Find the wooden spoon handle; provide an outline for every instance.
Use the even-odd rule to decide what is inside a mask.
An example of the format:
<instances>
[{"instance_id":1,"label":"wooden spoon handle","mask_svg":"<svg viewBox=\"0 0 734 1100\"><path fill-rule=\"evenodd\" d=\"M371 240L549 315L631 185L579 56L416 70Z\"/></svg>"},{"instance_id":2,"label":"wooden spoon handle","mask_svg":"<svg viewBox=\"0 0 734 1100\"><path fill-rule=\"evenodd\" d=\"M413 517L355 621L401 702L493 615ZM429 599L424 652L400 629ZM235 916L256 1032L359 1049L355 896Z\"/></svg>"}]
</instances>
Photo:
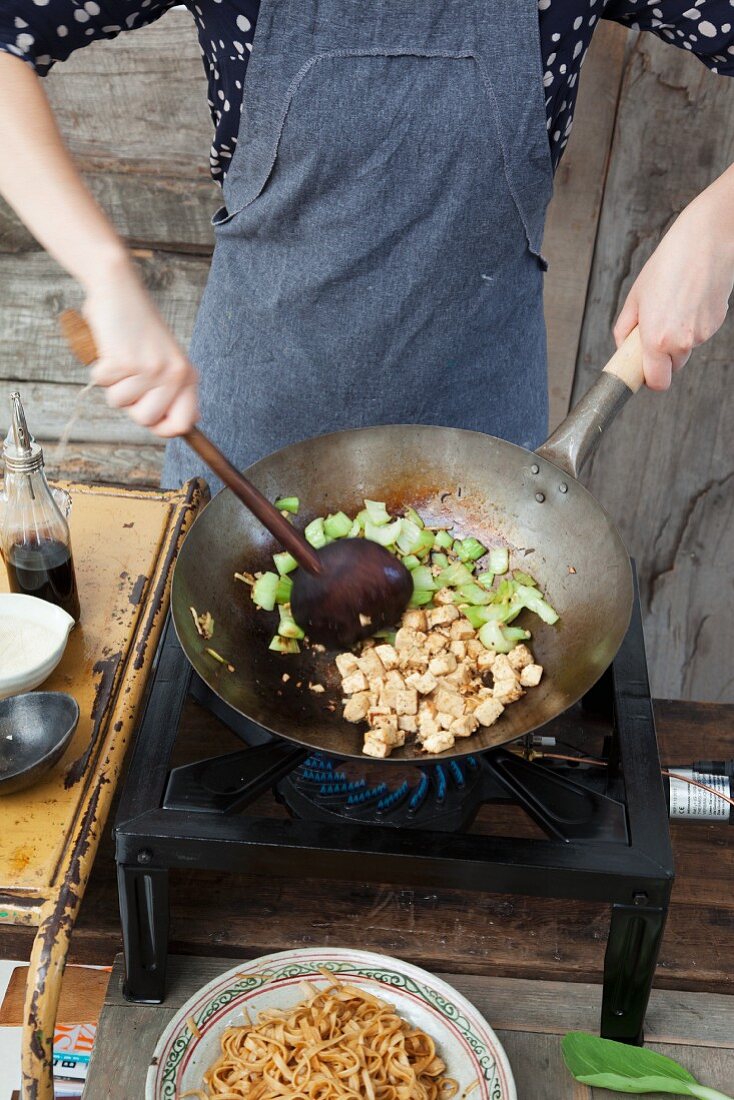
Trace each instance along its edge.
<instances>
[{"instance_id":1,"label":"wooden spoon handle","mask_svg":"<svg viewBox=\"0 0 734 1100\"><path fill-rule=\"evenodd\" d=\"M245 476L236 469L213 442L196 426L181 437L220 479L310 574L321 574L321 564L315 550L281 513ZM59 321L62 332L71 350L81 363L88 366L96 361L98 354L92 331L82 316L74 310L66 310L60 316Z\"/></svg>"},{"instance_id":2,"label":"wooden spoon handle","mask_svg":"<svg viewBox=\"0 0 734 1100\"><path fill-rule=\"evenodd\" d=\"M636 326L629 334L623 343L603 368L603 372L614 375L626 384L633 394L637 393L644 382L642 350L639 330Z\"/></svg>"}]
</instances>

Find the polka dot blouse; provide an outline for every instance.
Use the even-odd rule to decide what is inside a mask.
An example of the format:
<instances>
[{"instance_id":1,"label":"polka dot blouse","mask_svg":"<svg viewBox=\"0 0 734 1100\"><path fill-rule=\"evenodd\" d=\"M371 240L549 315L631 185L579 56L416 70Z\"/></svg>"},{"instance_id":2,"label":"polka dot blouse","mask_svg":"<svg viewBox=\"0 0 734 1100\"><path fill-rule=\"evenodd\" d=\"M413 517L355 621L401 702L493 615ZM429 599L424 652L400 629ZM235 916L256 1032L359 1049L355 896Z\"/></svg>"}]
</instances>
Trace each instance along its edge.
<instances>
[{"instance_id":1,"label":"polka dot blouse","mask_svg":"<svg viewBox=\"0 0 734 1100\"><path fill-rule=\"evenodd\" d=\"M580 68L599 18L614 20L632 28L652 31L665 40L697 55L712 71L734 75L734 0L538 0L548 132L554 167L559 162L571 131ZM0 0L0 48L24 59L44 76L56 61L64 61L73 51L98 38L114 38L118 33L153 23L181 0ZM209 104L215 130L210 159L212 175L221 184L236 143L245 72L251 49L260 0L185 0L195 23L208 82Z\"/></svg>"}]
</instances>

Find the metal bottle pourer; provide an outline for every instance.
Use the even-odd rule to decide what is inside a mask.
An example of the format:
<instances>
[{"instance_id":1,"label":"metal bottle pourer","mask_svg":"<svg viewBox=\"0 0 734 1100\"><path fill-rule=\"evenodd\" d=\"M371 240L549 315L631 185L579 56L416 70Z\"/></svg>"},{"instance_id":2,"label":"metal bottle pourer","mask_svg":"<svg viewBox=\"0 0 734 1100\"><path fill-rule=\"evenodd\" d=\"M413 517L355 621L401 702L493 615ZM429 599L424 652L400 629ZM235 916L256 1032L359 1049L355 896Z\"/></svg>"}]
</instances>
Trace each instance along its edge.
<instances>
[{"instance_id":1,"label":"metal bottle pourer","mask_svg":"<svg viewBox=\"0 0 734 1100\"><path fill-rule=\"evenodd\" d=\"M7 473L30 474L43 467L44 462L42 448L34 439L29 430L19 392L15 391L10 397L12 414L10 427L3 445L3 458ZM31 483L30 488L32 497L35 499Z\"/></svg>"}]
</instances>

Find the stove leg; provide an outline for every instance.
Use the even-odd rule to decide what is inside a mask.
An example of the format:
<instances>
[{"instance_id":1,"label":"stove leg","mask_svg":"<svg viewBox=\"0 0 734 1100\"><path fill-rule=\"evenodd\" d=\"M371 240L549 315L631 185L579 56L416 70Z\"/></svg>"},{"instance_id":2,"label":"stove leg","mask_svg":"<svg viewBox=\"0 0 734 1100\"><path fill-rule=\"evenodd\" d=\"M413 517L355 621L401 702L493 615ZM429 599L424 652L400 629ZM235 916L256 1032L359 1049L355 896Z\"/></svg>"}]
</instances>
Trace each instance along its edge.
<instances>
[{"instance_id":1,"label":"stove leg","mask_svg":"<svg viewBox=\"0 0 734 1100\"><path fill-rule=\"evenodd\" d=\"M600 1032L602 1037L632 1044L642 1044L644 1021L667 914L667 906L661 907L614 904L604 964L604 982Z\"/></svg>"},{"instance_id":2,"label":"stove leg","mask_svg":"<svg viewBox=\"0 0 734 1100\"><path fill-rule=\"evenodd\" d=\"M169 914L168 891L168 869L148 868L118 864L118 888L126 977L122 992L127 1000L144 1003L161 1003L165 995L165 979L168 943Z\"/></svg>"}]
</instances>

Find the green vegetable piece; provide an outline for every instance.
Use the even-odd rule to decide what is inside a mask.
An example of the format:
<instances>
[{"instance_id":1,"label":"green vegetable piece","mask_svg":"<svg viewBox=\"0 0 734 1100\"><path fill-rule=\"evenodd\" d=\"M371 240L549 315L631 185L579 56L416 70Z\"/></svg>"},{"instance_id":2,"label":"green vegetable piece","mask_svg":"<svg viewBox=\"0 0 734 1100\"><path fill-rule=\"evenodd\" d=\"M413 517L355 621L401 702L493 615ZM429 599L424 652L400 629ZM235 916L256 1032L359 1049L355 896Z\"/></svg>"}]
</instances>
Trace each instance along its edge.
<instances>
[{"instance_id":1,"label":"green vegetable piece","mask_svg":"<svg viewBox=\"0 0 734 1100\"><path fill-rule=\"evenodd\" d=\"M489 550L489 569L496 574L503 574L507 572L509 568L509 551L507 547L496 547Z\"/></svg>"},{"instance_id":2,"label":"green vegetable piece","mask_svg":"<svg viewBox=\"0 0 734 1100\"><path fill-rule=\"evenodd\" d=\"M297 568L298 564L295 558L289 552L286 551L273 554L273 561L279 574L285 576Z\"/></svg>"},{"instance_id":3,"label":"green vegetable piece","mask_svg":"<svg viewBox=\"0 0 734 1100\"><path fill-rule=\"evenodd\" d=\"M387 510L384 502L373 501L365 499L364 503L368 518L374 526L381 526L389 523L391 518Z\"/></svg>"},{"instance_id":4,"label":"green vegetable piece","mask_svg":"<svg viewBox=\"0 0 734 1100\"><path fill-rule=\"evenodd\" d=\"M418 608L431 603L433 596L433 591L419 590L414 590L413 594L408 605L409 608Z\"/></svg>"},{"instance_id":5,"label":"green vegetable piece","mask_svg":"<svg viewBox=\"0 0 734 1100\"><path fill-rule=\"evenodd\" d=\"M491 589L494 581L494 573L490 571L486 571L476 576L476 582L487 589Z\"/></svg>"},{"instance_id":6,"label":"green vegetable piece","mask_svg":"<svg viewBox=\"0 0 734 1100\"><path fill-rule=\"evenodd\" d=\"M499 623L495 621L488 621L480 628L478 636L480 641L487 649L491 649L498 653L509 653L513 647L513 643L506 638Z\"/></svg>"},{"instance_id":7,"label":"green vegetable piece","mask_svg":"<svg viewBox=\"0 0 734 1100\"><path fill-rule=\"evenodd\" d=\"M487 622L487 613L491 608L468 605L462 609L464 615L469 621L474 629L477 630Z\"/></svg>"},{"instance_id":8,"label":"green vegetable piece","mask_svg":"<svg viewBox=\"0 0 734 1100\"><path fill-rule=\"evenodd\" d=\"M405 515L410 521L420 528L424 528L425 523L415 509L409 506L406 509Z\"/></svg>"},{"instance_id":9,"label":"green vegetable piece","mask_svg":"<svg viewBox=\"0 0 734 1100\"><path fill-rule=\"evenodd\" d=\"M300 652L300 647L297 640L293 638L286 638L276 634L272 639L268 648L273 651L283 654L296 654Z\"/></svg>"},{"instance_id":10,"label":"green vegetable piece","mask_svg":"<svg viewBox=\"0 0 734 1100\"><path fill-rule=\"evenodd\" d=\"M396 638L396 630L386 628L376 632L373 636L376 639L382 640L393 646Z\"/></svg>"},{"instance_id":11,"label":"green vegetable piece","mask_svg":"<svg viewBox=\"0 0 734 1100\"><path fill-rule=\"evenodd\" d=\"M416 549L422 545L422 529L408 518L401 519L401 529L399 537L397 541L398 548L405 554L410 554L414 553Z\"/></svg>"},{"instance_id":12,"label":"green vegetable piece","mask_svg":"<svg viewBox=\"0 0 734 1100\"><path fill-rule=\"evenodd\" d=\"M435 537L434 532L424 529L420 533L420 540L417 545L413 548L413 552L420 557L425 556L428 552L432 550L435 542Z\"/></svg>"},{"instance_id":13,"label":"green vegetable piece","mask_svg":"<svg viewBox=\"0 0 734 1100\"><path fill-rule=\"evenodd\" d=\"M280 579L277 573L270 572L266 572L256 579L251 591L252 601L263 610L271 611L275 608L277 590Z\"/></svg>"},{"instance_id":14,"label":"green vegetable piece","mask_svg":"<svg viewBox=\"0 0 734 1100\"><path fill-rule=\"evenodd\" d=\"M498 602L508 601L514 596L516 588L515 582L509 579L503 579L499 584L494 594L494 600Z\"/></svg>"},{"instance_id":15,"label":"green vegetable piece","mask_svg":"<svg viewBox=\"0 0 734 1100\"><path fill-rule=\"evenodd\" d=\"M385 547L391 547L395 545L400 534L403 520L398 519L386 525L375 525L372 521L368 519L365 526L364 534L366 539L373 541Z\"/></svg>"},{"instance_id":16,"label":"green vegetable piece","mask_svg":"<svg viewBox=\"0 0 734 1100\"><path fill-rule=\"evenodd\" d=\"M513 646L530 638L531 636L531 632L525 629L504 624L502 627L502 631L507 641L511 642Z\"/></svg>"},{"instance_id":17,"label":"green vegetable piece","mask_svg":"<svg viewBox=\"0 0 734 1100\"><path fill-rule=\"evenodd\" d=\"M537 582L531 575L519 570L515 570L512 575L514 580L518 583L526 586L537 587Z\"/></svg>"},{"instance_id":18,"label":"green vegetable piece","mask_svg":"<svg viewBox=\"0 0 734 1100\"><path fill-rule=\"evenodd\" d=\"M429 566L420 565L412 571L412 577L414 590L436 591L438 586Z\"/></svg>"},{"instance_id":19,"label":"green vegetable piece","mask_svg":"<svg viewBox=\"0 0 734 1100\"><path fill-rule=\"evenodd\" d=\"M293 618L289 606L279 606L280 623L278 629L278 634L282 637L299 640L304 638L305 633L298 625Z\"/></svg>"},{"instance_id":20,"label":"green vegetable piece","mask_svg":"<svg viewBox=\"0 0 734 1100\"><path fill-rule=\"evenodd\" d=\"M346 537L350 532L352 525L352 520L343 512L339 512L328 516L324 521L324 529L326 536L334 540Z\"/></svg>"},{"instance_id":21,"label":"green vegetable piece","mask_svg":"<svg viewBox=\"0 0 734 1100\"><path fill-rule=\"evenodd\" d=\"M469 537L461 541L457 540L454 544L453 549L461 561L466 562L473 562L485 555L488 549L474 537Z\"/></svg>"},{"instance_id":22,"label":"green vegetable piece","mask_svg":"<svg viewBox=\"0 0 734 1100\"><path fill-rule=\"evenodd\" d=\"M357 538L363 531L363 527L358 519L355 519L352 524L348 533L347 538Z\"/></svg>"},{"instance_id":23,"label":"green vegetable piece","mask_svg":"<svg viewBox=\"0 0 734 1100\"><path fill-rule=\"evenodd\" d=\"M324 520L321 516L308 523L304 531L304 535L307 541L316 549L322 548L327 542L327 536L324 527Z\"/></svg>"},{"instance_id":24,"label":"green vegetable piece","mask_svg":"<svg viewBox=\"0 0 734 1100\"><path fill-rule=\"evenodd\" d=\"M293 583L292 579L287 576L281 576L276 589L275 601L277 605L283 605L288 604L290 600Z\"/></svg>"},{"instance_id":25,"label":"green vegetable piece","mask_svg":"<svg viewBox=\"0 0 734 1100\"><path fill-rule=\"evenodd\" d=\"M369 517L366 509L362 509L355 518L355 523L358 523L361 530L365 530L364 529L366 522Z\"/></svg>"},{"instance_id":26,"label":"green vegetable piece","mask_svg":"<svg viewBox=\"0 0 734 1100\"><path fill-rule=\"evenodd\" d=\"M559 620L559 616L552 606L545 600L537 588L521 585L515 585L515 597L520 604L540 617L542 621L550 625L554 624Z\"/></svg>"},{"instance_id":27,"label":"green vegetable piece","mask_svg":"<svg viewBox=\"0 0 734 1100\"><path fill-rule=\"evenodd\" d=\"M454 540L448 531L443 529L435 532L435 544L443 550L447 550L451 549Z\"/></svg>"},{"instance_id":28,"label":"green vegetable piece","mask_svg":"<svg viewBox=\"0 0 734 1100\"><path fill-rule=\"evenodd\" d=\"M300 501L298 497L292 496L294 497L288 497L276 499L275 504L278 509L282 512L284 511L294 515L298 513L300 505Z\"/></svg>"},{"instance_id":29,"label":"green vegetable piece","mask_svg":"<svg viewBox=\"0 0 734 1100\"><path fill-rule=\"evenodd\" d=\"M413 555L407 555L402 558L402 563L410 572L416 568L420 565L420 560L417 556Z\"/></svg>"},{"instance_id":30,"label":"green vegetable piece","mask_svg":"<svg viewBox=\"0 0 734 1100\"><path fill-rule=\"evenodd\" d=\"M628 1093L644 1093L653 1092L696 1097L700 1100L734 1100L729 1096L702 1085L681 1065L668 1057L650 1050L600 1038L583 1032L571 1032L562 1039L562 1053L567 1067L576 1080L588 1085Z\"/></svg>"},{"instance_id":31,"label":"green vegetable piece","mask_svg":"<svg viewBox=\"0 0 734 1100\"><path fill-rule=\"evenodd\" d=\"M461 586L457 591L464 601L472 605L479 605L488 604L491 598L490 593L475 583L469 583Z\"/></svg>"},{"instance_id":32,"label":"green vegetable piece","mask_svg":"<svg viewBox=\"0 0 734 1100\"><path fill-rule=\"evenodd\" d=\"M471 583L473 579L471 572L464 563L458 562L453 562L445 569L440 572L437 578L440 587L459 587L463 585Z\"/></svg>"},{"instance_id":33,"label":"green vegetable piece","mask_svg":"<svg viewBox=\"0 0 734 1100\"><path fill-rule=\"evenodd\" d=\"M431 561L432 565L437 567L442 570L448 568L449 562L448 555L442 552L433 551L431 555Z\"/></svg>"}]
</instances>

